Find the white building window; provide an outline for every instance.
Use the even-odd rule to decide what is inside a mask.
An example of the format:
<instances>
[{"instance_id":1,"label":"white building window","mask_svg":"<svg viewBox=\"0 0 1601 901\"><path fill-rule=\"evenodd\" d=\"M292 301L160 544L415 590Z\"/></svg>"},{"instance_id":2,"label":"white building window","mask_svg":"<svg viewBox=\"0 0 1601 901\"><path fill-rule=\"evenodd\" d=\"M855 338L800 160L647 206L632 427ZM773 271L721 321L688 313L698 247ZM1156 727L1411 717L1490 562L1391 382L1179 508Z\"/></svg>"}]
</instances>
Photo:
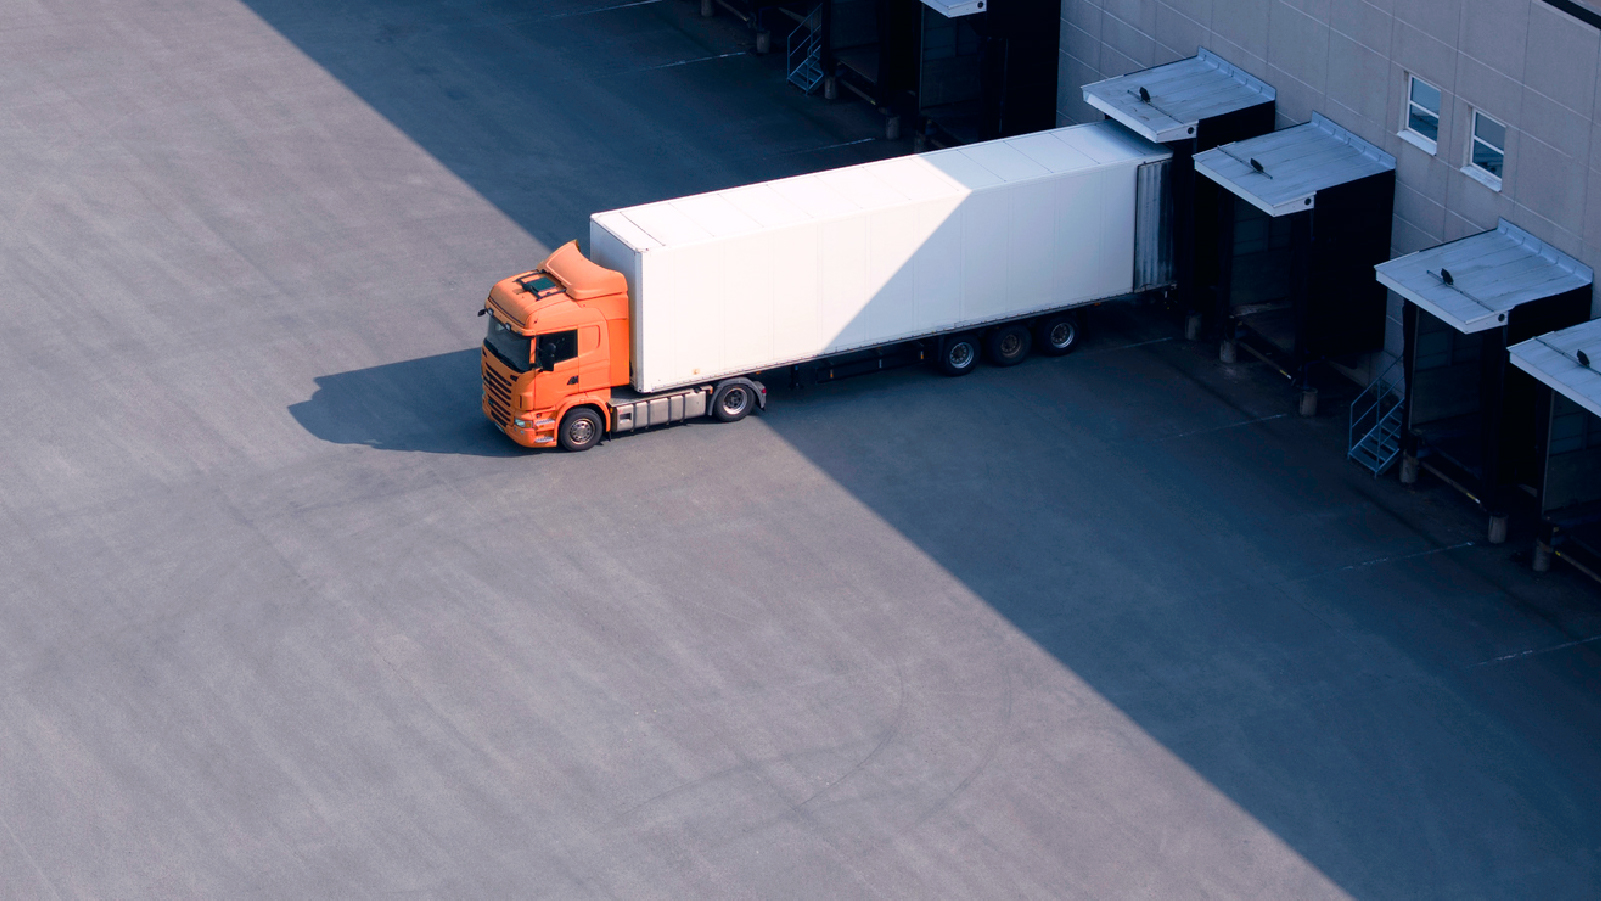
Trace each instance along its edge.
<instances>
[{"instance_id":1,"label":"white building window","mask_svg":"<svg viewBox=\"0 0 1601 901\"><path fill-rule=\"evenodd\" d=\"M1500 190L1504 166L1507 130L1504 124L1481 112L1474 111L1472 119L1472 131L1468 164L1463 171L1491 187Z\"/></svg>"},{"instance_id":2,"label":"white building window","mask_svg":"<svg viewBox=\"0 0 1601 901\"><path fill-rule=\"evenodd\" d=\"M1401 137L1433 154L1437 146L1442 98L1440 89L1415 76L1408 76L1409 86L1404 125Z\"/></svg>"}]
</instances>

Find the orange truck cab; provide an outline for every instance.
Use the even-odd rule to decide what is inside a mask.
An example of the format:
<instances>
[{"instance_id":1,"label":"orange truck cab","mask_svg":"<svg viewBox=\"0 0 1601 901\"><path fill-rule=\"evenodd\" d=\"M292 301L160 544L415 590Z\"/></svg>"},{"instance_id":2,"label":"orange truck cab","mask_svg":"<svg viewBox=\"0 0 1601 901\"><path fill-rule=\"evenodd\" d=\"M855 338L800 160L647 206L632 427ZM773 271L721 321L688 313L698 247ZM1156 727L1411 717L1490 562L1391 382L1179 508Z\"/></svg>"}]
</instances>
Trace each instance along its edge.
<instances>
[{"instance_id":1,"label":"orange truck cab","mask_svg":"<svg viewBox=\"0 0 1601 901\"><path fill-rule=\"evenodd\" d=\"M587 260L574 242L567 242L536 269L495 283L479 315L491 316L481 354L483 413L516 443L535 448L558 445L572 451L585 450L610 433L708 414L708 406L720 421L740 419L756 404L765 404L765 388L745 378L646 397L631 391L629 303L625 276Z\"/></svg>"}]
</instances>

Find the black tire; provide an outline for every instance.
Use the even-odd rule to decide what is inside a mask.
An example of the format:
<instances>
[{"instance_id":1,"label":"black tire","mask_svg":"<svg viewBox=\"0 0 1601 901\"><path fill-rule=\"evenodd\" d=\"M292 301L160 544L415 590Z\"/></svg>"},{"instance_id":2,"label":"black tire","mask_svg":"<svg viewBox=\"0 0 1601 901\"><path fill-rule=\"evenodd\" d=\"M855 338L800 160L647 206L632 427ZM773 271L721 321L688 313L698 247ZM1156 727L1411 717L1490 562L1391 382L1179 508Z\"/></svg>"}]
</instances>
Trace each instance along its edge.
<instances>
[{"instance_id":1,"label":"black tire","mask_svg":"<svg viewBox=\"0 0 1601 901\"><path fill-rule=\"evenodd\" d=\"M712 416L721 422L735 422L741 420L747 416L756 403L755 393L748 383L735 381L724 383L718 386L712 398Z\"/></svg>"},{"instance_id":2,"label":"black tire","mask_svg":"<svg viewBox=\"0 0 1601 901\"><path fill-rule=\"evenodd\" d=\"M935 368L943 374L950 376L959 376L968 374L976 368L980 354L979 341L971 334L962 334L947 337L940 343L938 355L935 360Z\"/></svg>"},{"instance_id":3,"label":"black tire","mask_svg":"<svg viewBox=\"0 0 1601 901\"><path fill-rule=\"evenodd\" d=\"M573 452L581 452L594 446L601 438L604 430L600 415L591 407L579 407L571 410L563 416L558 432L558 442L563 449Z\"/></svg>"},{"instance_id":4,"label":"black tire","mask_svg":"<svg viewBox=\"0 0 1601 901\"><path fill-rule=\"evenodd\" d=\"M1035 348L1039 353L1050 356L1060 356L1069 353L1077 347L1079 333L1078 318L1074 313L1062 313L1048 316L1040 321L1035 327Z\"/></svg>"},{"instance_id":5,"label":"black tire","mask_svg":"<svg viewBox=\"0 0 1601 901\"><path fill-rule=\"evenodd\" d=\"M985 345L987 357L990 363L999 367L1008 367L1022 362L1028 355L1032 341L1031 333L1027 327L1019 323L1013 323L1000 326L991 331L986 338Z\"/></svg>"}]
</instances>

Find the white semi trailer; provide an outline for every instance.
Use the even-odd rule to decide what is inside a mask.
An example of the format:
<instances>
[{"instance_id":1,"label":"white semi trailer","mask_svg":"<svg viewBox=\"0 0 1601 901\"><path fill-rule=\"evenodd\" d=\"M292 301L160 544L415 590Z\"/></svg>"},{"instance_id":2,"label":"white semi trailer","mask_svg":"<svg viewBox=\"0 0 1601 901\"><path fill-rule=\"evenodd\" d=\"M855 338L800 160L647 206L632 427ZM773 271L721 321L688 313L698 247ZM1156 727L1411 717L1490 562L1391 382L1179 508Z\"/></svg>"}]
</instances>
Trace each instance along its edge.
<instances>
[{"instance_id":1,"label":"white semi trailer","mask_svg":"<svg viewBox=\"0 0 1601 901\"><path fill-rule=\"evenodd\" d=\"M880 161L595 214L590 224L590 261L569 243L536 269L496 284L484 308L494 316L483 355L485 413L520 444L585 449L604 435L701 415L735 420L765 401L765 389L750 377L762 372L818 364L829 371L879 367L896 358L926 358L948 375L969 373L983 356L1002 366L1018 363L1034 348L1049 354L1067 353L1077 342L1075 307L1167 288L1172 281L1167 180L1169 151L1108 121Z\"/></svg>"}]
</instances>

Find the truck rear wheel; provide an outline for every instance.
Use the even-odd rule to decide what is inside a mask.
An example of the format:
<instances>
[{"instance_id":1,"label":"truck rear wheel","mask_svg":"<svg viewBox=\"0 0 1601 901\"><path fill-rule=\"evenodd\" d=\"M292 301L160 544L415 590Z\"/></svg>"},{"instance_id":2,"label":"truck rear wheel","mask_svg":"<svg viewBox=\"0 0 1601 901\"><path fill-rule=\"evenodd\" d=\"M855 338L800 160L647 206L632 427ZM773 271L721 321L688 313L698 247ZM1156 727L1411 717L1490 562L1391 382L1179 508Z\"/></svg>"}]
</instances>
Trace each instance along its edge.
<instances>
[{"instance_id":1,"label":"truck rear wheel","mask_svg":"<svg viewBox=\"0 0 1601 901\"><path fill-rule=\"evenodd\" d=\"M603 431L602 421L598 413L590 407L580 407L571 410L563 416L558 432L558 441L561 447L568 451L579 452L589 449L599 441Z\"/></svg>"},{"instance_id":2,"label":"truck rear wheel","mask_svg":"<svg viewBox=\"0 0 1601 901\"><path fill-rule=\"evenodd\" d=\"M1004 367L1015 365L1023 361L1029 353L1031 343L1031 334L1027 327L1019 323L1014 323L1001 326L993 330L986 338L986 350L989 360L993 365Z\"/></svg>"},{"instance_id":3,"label":"truck rear wheel","mask_svg":"<svg viewBox=\"0 0 1601 901\"><path fill-rule=\"evenodd\" d=\"M947 376L958 376L967 374L975 370L979 357L979 346L976 338L968 333L947 337L941 343L939 353L935 360L936 369Z\"/></svg>"},{"instance_id":4,"label":"truck rear wheel","mask_svg":"<svg viewBox=\"0 0 1601 901\"><path fill-rule=\"evenodd\" d=\"M712 399L712 415L721 422L736 422L746 417L755 401L753 393L747 384L738 381L724 383L717 388Z\"/></svg>"},{"instance_id":5,"label":"truck rear wheel","mask_svg":"<svg viewBox=\"0 0 1601 901\"><path fill-rule=\"evenodd\" d=\"M1051 356L1060 356L1071 352L1076 346L1078 338L1078 329L1077 316L1072 313L1062 313L1046 317L1035 326L1036 345L1041 353Z\"/></svg>"}]
</instances>

